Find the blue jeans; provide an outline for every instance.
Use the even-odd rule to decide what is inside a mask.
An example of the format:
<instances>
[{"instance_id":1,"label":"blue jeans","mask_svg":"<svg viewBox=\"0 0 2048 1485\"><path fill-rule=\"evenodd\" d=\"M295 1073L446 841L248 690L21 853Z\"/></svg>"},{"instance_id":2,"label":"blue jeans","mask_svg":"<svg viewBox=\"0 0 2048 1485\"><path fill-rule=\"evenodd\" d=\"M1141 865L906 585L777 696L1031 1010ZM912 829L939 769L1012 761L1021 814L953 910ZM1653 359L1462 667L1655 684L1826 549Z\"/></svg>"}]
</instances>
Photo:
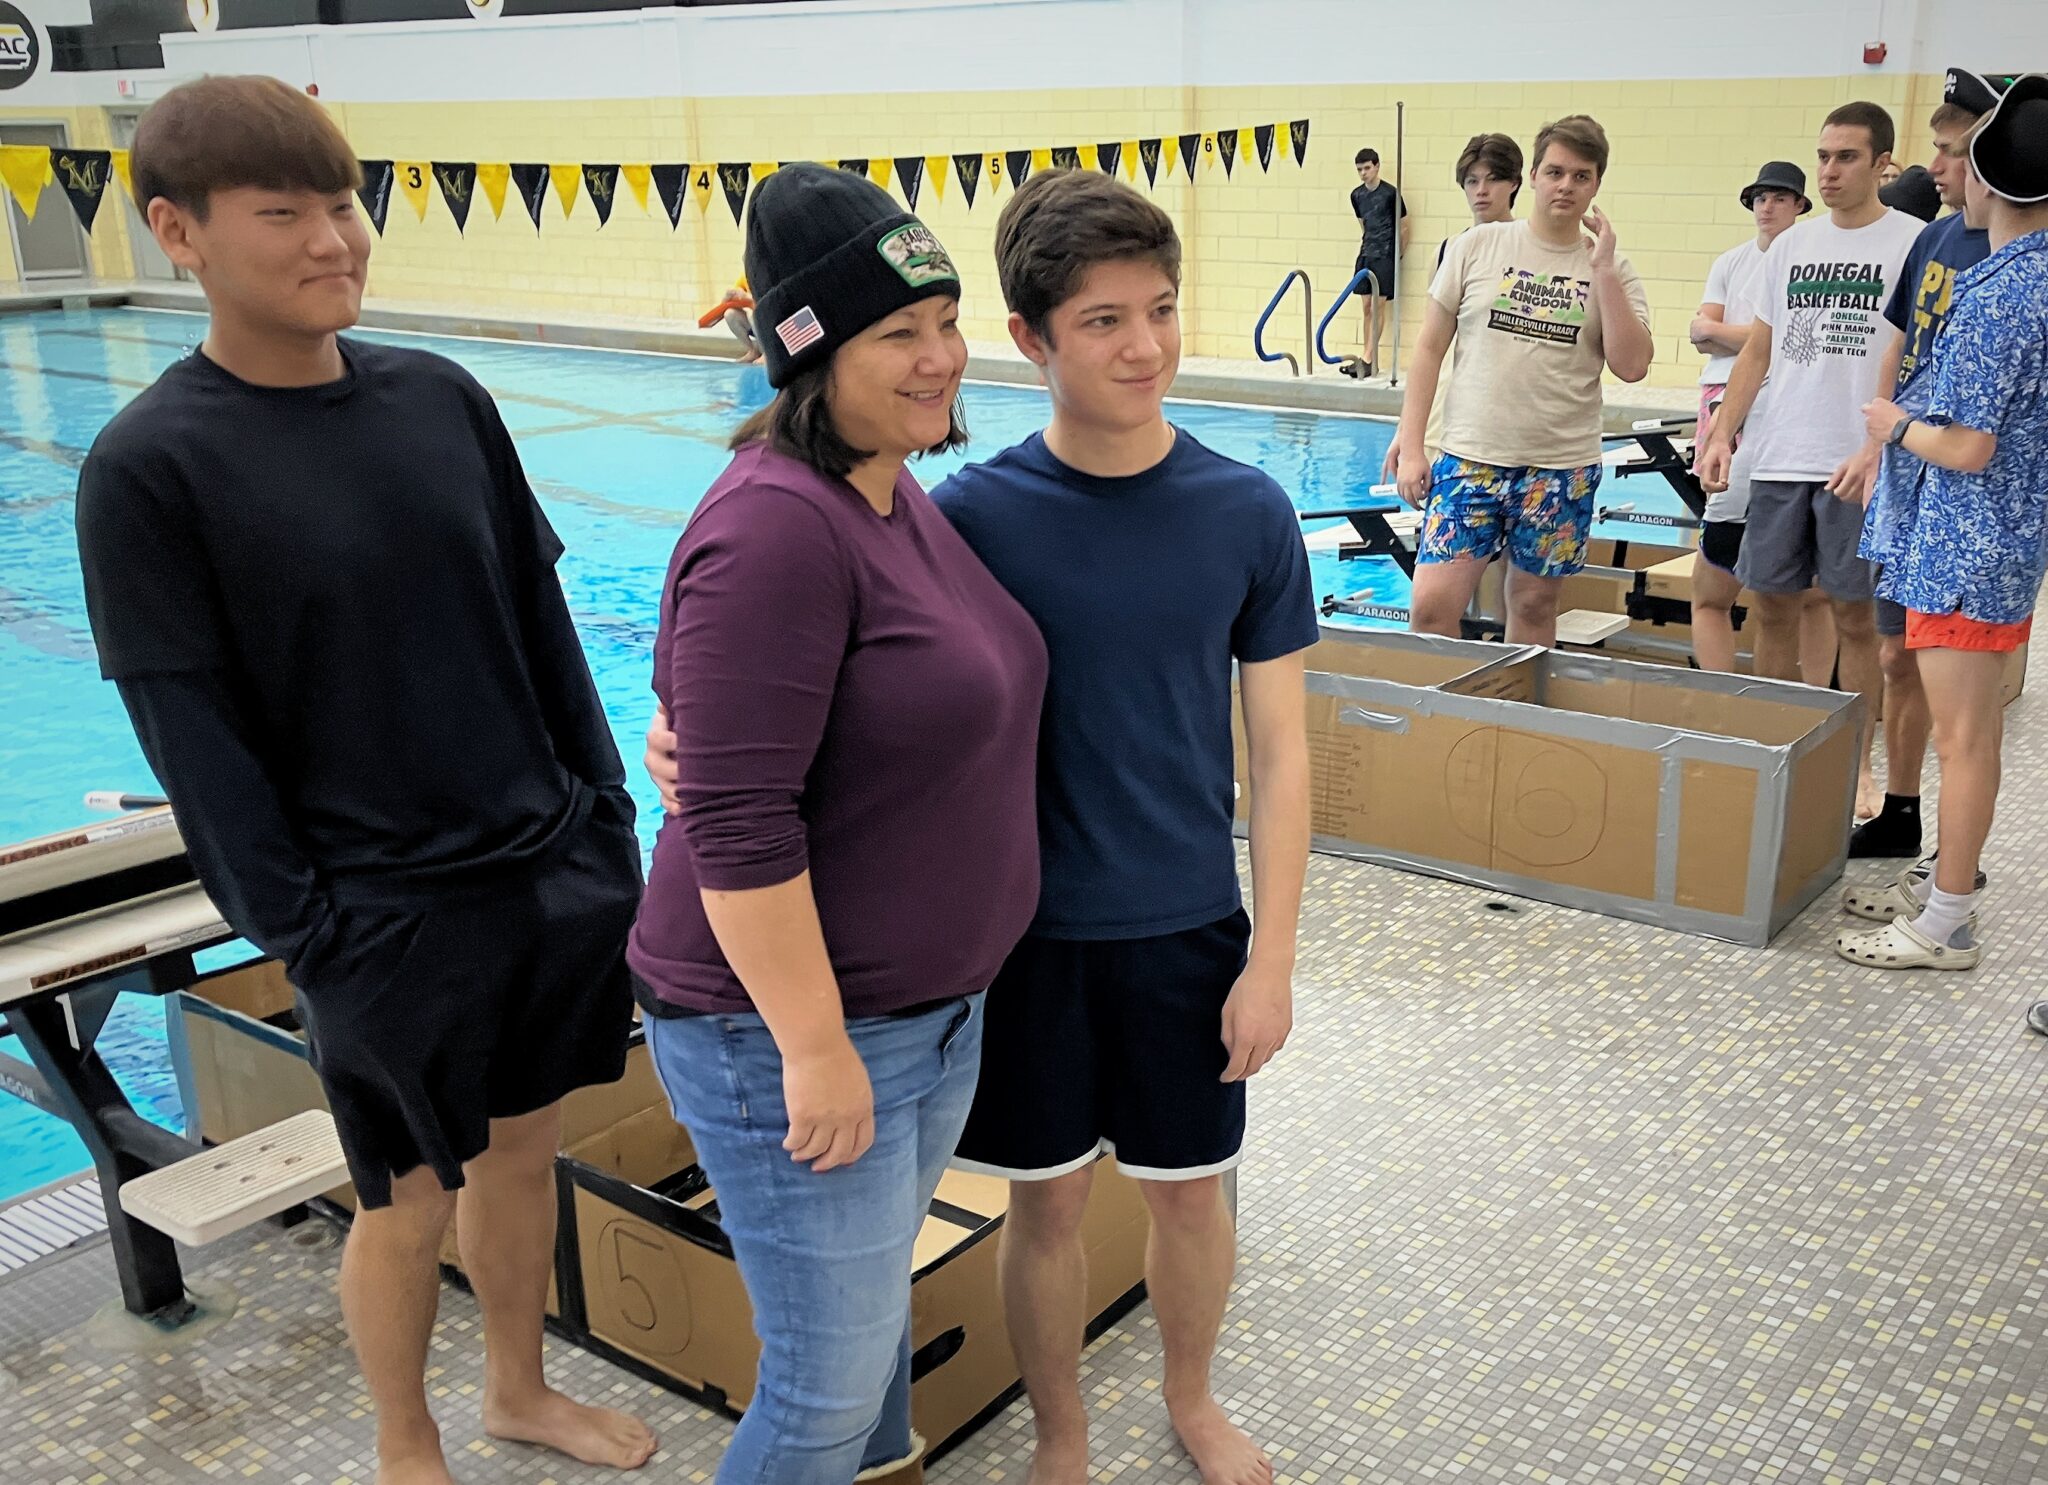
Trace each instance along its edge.
<instances>
[{"instance_id":1,"label":"blue jeans","mask_svg":"<svg viewBox=\"0 0 2048 1485\"><path fill-rule=\"evenodd\" d=\"M876 1132L873 1147L853 1165L820 1174L793 1160L781 1145L788 1132L781 1056L760 1015L740 1014L647 1020L647 1043L676 1115L692 1136L749 1294L762 1350L756 1391L716 1475L716 1485L849 1485L859 1470L903 1460L911 1452L910 1287L914 1241L968 1116L980 1065L983 997L977 994L913 1016L852 1019L846 1026L873 1086Z\"/></svg>"}]
</instances>

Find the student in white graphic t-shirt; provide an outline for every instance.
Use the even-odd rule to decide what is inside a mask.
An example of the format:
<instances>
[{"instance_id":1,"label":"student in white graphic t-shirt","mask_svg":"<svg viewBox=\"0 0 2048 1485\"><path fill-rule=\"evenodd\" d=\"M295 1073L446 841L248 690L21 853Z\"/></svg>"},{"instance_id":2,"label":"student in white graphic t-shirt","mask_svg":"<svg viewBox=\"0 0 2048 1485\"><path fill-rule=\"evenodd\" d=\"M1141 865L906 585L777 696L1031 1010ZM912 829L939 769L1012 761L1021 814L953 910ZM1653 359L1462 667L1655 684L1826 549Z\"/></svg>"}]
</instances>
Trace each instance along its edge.
<instances>
[{"instance_id":1,"label":"student in white graphic t-shirt","mask_svg":"<svg viewBox=\"0 0 2048 1485\"><path fill-rule=\"evenodd\" d=\"M1835 109L1824 122L1818 141L1818 186L1829 216L1792 227L1774 243L1763 264L1756 325L1738 356L1722 404L1696 465L1708 493L1728 489L1737 433L1745 437L1751 496L1737 576L1757 596L1754 662L1758 675L1798 680L1799 614L1804 591L1818 584L1834 607L1842 687L1874 699L1881 687L1871 565L1857 554L1862 512L1831 492L1862 477L1865 435L1861 408L1879 391L1882 356L1891 334L1883 312L1922 223L1878 200L1878 173L1894 146L1894 121L1879 105L1857 101ZM1765 406L1750 418L1767 374L1772 388Z\"/></svg>"}]
</instances>

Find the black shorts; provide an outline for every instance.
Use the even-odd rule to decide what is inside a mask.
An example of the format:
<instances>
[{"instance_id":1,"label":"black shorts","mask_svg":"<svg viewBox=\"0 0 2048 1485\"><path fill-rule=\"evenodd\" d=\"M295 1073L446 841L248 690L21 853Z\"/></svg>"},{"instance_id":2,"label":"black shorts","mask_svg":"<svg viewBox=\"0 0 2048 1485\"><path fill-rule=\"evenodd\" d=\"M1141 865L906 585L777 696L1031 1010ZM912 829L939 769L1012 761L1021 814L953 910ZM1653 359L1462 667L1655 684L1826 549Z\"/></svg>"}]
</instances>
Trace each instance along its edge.
<instances>
[{"instance_id":1,"label":"black shorts","mask_svg":"<svg viewBox=\"0 0 2048 1485\"><path fill-rule=\"evenodd\" d=\"M1881 595L1875 596L1876 631L1881 637L1904 638L1907 627L1907 611L1905 607ZM1875 568L1877 578L1881 580L1883 569L1882 564L1877 564Z\"/></svg>"},{"instance_id":2,"label":"black shorts","mask_svg":"<svg viewBox=\"0 0 2048 1485\"><path fill-rule=\"evenodd\" d=\"M1377 280L1377 292L1380 298L1392 299L1394 293L1395 265L1391 255L1383 256L1371 255L1361 252L1355 260L1354 274L1371 269ZM1360 281L1353 292L1362 297L1373 292L1372 281Z\"/></svg>"},{"instance_id":3,"label":"black shorts","mask_svg":"<svg viewBox=\"0 0 2048 1485\"><path fill-rule=\"evenodd\" d=\"M566 828L543 852L526 862L430 889L397 894L353 879L335 888L342 925L338 950L313 966L295 966L300 1013L361 1206L387 1206L392 1179L427 1165L449 1191L463 1185L463 1165L488 1148L490 1120L538 1112L579 1087L615 1081L623 1074L633 1014L624 948L641 893L640 851L633 831L609 802L599 798L591 814Z\"/></svg>"},{"instance_id":4,"label":"black shorts","mask_svg":"<svg viewBox=\"0 0 2048 1485\"><path fill-rule=\"evenodd\" d=\"M1700 554L1712 565L1730 574L1734 574L1741 549L1746 525L1744 521L1721 521L1709 520L1702 523L1699 547Z\"/></svg>"},{"instance_id":5,"label":"black shorts","mask_svg":"<svg viewBox=\"0 0 2048 1485\"><path fill-rule=\"evenodd\" d=\"M982 1068L976 1098L954 1163L962 1168L1017 1180L1043 1180L1065 1175L1110 1152L1125 1172L1143 1179L1187 1180L1221 1172L1238 1163L1245 1126L1245 1083L1219 1081L1229 1061L1221 1036L1222 1007L1246 964L1251 925L1243 909L1211 924L1171 935L1131 940L1081 941L1028 937L1013 952L988 992Z\"/></svg>"}]
</instances>

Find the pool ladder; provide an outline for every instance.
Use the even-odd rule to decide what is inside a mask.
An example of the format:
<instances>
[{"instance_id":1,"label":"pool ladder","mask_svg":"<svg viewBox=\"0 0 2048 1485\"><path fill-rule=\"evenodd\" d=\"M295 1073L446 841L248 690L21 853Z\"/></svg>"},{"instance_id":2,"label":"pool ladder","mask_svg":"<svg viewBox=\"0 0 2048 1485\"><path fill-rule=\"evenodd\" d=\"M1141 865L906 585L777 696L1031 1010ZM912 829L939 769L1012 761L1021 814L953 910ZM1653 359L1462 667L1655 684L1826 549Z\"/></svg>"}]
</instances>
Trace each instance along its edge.
<instances>
[{"instance_id":1,"label":"pool ladder","mask_svg":"<svg viewBox=\"0 0 2048 1485\"><path fill-rule=\"evenodd\" d=\"M1369 268L1358 271L1333 301L1319 324L1315 321L1312 284L1306 271L1298 267L1287 274L1257 321L1254 330L1254 351L1261 362L1287 361L1291 375L1302 375L1301 365L1291 353L1266 349L1263 338L1265 329L1295 281L1299 278L1303 291L1304 335L1304 356L1311 376L1318 360L1327 365L1343 366L1360 358L1334 355L1328 352L1325 342L1327 329L1361 283L1369 283L1374 294L1378 294L1378 280Z\"/></svg>"}]
</instances>

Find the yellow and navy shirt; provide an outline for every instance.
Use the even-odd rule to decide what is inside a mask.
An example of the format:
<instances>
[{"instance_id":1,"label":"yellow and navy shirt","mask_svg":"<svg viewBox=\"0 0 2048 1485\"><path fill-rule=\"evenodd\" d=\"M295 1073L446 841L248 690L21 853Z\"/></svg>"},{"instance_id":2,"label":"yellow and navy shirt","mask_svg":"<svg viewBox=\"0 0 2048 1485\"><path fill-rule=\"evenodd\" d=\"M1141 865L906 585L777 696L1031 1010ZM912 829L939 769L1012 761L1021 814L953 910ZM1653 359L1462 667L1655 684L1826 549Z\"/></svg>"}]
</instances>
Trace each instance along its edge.
<instances>
[{"instance_id":1,"label":"yellow and navy shirt","mask_svg":"<svg viewBox=\"0 0 2048 1485\"><path fill-rule=\"evenodd\" d=\"M1906 336L1897 384L1901 392L1910 385L1918 371L1927 365L1935 340L1951 312L1957 275L1989 257L1988 231L1967 227L1960 212L1931 222L1916 239L1885 312L1887 320Z\"/></svg>"}]
</instances>

